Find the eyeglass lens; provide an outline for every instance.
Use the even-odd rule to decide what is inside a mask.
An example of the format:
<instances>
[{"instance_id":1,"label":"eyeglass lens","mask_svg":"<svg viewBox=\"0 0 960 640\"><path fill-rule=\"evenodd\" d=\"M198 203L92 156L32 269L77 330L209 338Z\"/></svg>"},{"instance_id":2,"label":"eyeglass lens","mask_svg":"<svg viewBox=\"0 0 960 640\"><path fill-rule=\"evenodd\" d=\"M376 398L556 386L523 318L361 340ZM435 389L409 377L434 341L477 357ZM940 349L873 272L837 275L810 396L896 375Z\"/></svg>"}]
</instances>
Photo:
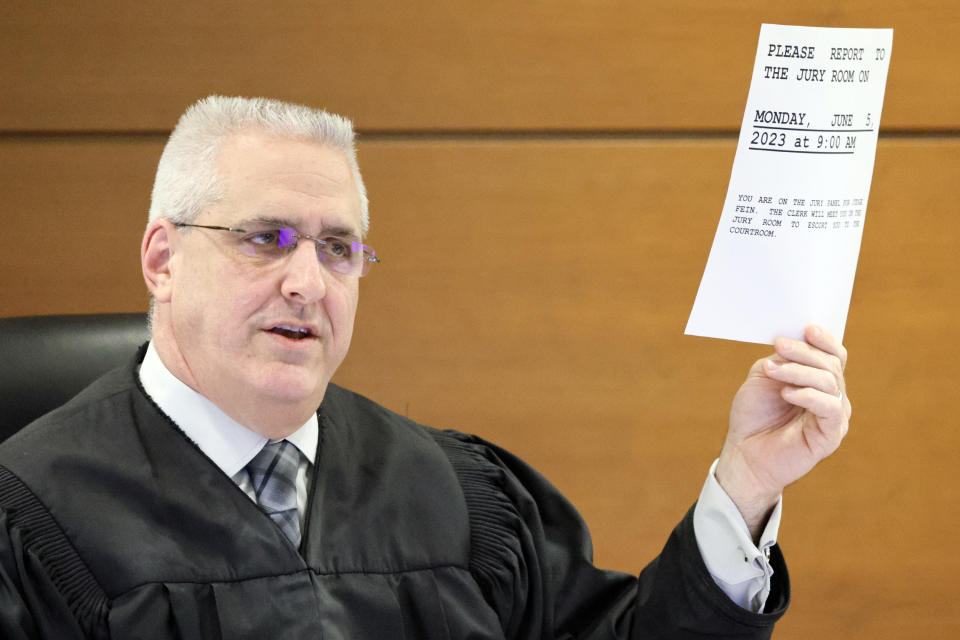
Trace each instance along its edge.
<instances>
[{"instance_id":1,"label":"eyeglass lens","mask_svg":"<svg viewBox=\"0 0 960 640\"><path fill-rule=\"evenodd\" d=\"M372 263L376 260L374 250L358 242L340 239L336 237L318 238L297 233L292 227L248 233L241 240L241 249L248 255L273 260L286 255L297 248L300 239L312 240L316 245L317 258L331 271L345 275L363 276L368 272Z\"/></svg>"}]
</instances>

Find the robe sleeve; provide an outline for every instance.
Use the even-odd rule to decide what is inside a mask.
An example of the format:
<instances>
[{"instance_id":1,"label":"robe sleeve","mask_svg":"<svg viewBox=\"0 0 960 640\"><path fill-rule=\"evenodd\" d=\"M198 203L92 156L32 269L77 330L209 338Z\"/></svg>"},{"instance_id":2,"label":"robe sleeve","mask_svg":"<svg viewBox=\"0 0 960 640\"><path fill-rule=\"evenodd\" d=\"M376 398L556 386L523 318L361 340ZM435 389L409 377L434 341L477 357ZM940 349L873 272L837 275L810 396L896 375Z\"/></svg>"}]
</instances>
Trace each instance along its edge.
<instances>
[{"instance_id":1,"label":"robe sleeve","mask_svg":"<svg viewBox=\"0 0 960 640\"><path fill-rule=\"evenodd\" d=\"M22 571L23 561L22 547L17 540L12 539L8 515L0 512L0 637L16 640L40 638L30 608L27 603L23 591Z\"/></svg>"},{"instance_id":2,"label":"robe sleeve","mask_svg":"<svg viewBox=\"0 0 960 640\"><path fill-rule=\"evenodd\" d=\"M463 490L471 524L471 550L470 569L490 605L497 611L507 639L586 639L593 640L721 637L743 639L770 638L774 624L785 612L789 599L789 583L785 564L778 548L772 550L771 561L777 576L764 614L756 614L738 607L715 584L703 562L694 535L691 508L672 533L660 554L638 576L597 569L592 563L592 546L585 523L570 503L539 473L511 453L471 436L447 431L434 436L449 458Z\"/></svg>"},{"instance_id":3,"label":"robe sleeve","mask_svg":"<svg viewBox=\"0 0 960 640\"><path fill-rule=\"evenodd\" d=\"M0 466L0 637L11 640L44 639L71 640L89 638L106 638L105 623L108 608L106 598L54 519L38 499L6 468Z\"/></svg>"}]
</instances>

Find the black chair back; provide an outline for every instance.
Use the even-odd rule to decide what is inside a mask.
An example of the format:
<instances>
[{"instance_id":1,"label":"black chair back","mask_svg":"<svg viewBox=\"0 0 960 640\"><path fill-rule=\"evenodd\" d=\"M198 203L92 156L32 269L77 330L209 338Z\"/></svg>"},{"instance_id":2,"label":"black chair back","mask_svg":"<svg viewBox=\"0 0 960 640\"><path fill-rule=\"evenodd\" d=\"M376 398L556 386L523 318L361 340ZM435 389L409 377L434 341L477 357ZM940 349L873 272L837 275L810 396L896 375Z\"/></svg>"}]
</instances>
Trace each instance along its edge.
<instances>
[{"instance_id":1,"label":"black chair back","mask_svg":"<svg viewBox=\"0 0 960 640\"><path fill-rule=\"evenodd\" d=\"M30 422L63 404L102 374L129 361L138 347L149 339L145 314L95 314L0 318L0 441L4 440Z\"/></svg>"}]
</instances>

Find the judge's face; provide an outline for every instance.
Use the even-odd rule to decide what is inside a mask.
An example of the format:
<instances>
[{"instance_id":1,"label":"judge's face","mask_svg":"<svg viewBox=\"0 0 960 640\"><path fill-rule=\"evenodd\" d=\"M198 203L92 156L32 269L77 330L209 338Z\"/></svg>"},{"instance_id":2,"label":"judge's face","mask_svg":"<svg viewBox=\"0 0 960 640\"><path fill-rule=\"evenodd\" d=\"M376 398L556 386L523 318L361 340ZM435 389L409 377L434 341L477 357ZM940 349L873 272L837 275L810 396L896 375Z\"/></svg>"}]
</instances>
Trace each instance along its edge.
<instances>
[{"instance_id":1,"label":"judge's face","mask_svg":"<svg viewBox=\"0 0 960 640\"><path fill-rule=\"evenodd\" d=\"M225 231L178 227L170 264L169 324L183 371L174 373L231 415L231 407L257 406L278 409L304 407L314 410L321 400L327 384L346 355L351 339L358 298L358 278L331 272L318 261L315 242L303 239L289 255L266 263L237 250L240 235ZM357 186L342 152L315 143L282 139L256 131L234 135L225 145L217 161L226 196L203 211L193 223L248 229L292 227L302 234L323 237L331 234L360 241L361 209Z\"/></svg>"}]
</instances>

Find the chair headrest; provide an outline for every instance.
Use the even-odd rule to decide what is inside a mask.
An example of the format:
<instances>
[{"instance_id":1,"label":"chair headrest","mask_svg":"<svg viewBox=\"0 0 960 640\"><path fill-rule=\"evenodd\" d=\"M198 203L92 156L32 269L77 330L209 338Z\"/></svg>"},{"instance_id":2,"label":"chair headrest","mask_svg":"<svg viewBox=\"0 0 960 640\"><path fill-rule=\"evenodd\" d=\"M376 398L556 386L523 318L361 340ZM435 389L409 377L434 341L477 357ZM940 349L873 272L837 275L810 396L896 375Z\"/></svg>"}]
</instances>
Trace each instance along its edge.
<instances>
[{"instance_id":1,"label":"chair headrest","mask_svg":"<svg viewBox=\"0 0 960 640\"><path fill-rule=\"evenodd\" d=\"M0 440L5 439L33 420L63 404L102 374L127 362L139 346L149 339L145 314L93 314L0 318Z\"/></svg>"}]
</instances>

